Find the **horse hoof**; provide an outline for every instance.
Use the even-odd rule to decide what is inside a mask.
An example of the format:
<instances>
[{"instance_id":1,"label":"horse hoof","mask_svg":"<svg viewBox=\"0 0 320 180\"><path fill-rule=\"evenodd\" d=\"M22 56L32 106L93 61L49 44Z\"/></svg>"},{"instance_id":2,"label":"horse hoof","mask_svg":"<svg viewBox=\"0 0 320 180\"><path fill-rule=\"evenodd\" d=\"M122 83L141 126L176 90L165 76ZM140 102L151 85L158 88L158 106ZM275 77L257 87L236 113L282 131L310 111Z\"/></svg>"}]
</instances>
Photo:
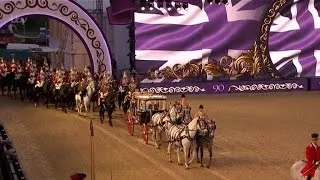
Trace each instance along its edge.
<instances>
[{"instance_id":1,"label":"horse hoof","mask_svg":"<svg viewBox=\"0 0 320 180\"><path fill-rule=\"evenodd\" d=\"M178 165L181 165L179 166L184 165L182 163L178 163Z\"/></svg>"},{"instance_id":2,"label":"horse hoof","mask_svg":"<svg viewBox=\"0 0 320 180\"><path fill-rule=\"evenodd\" d=\"M205 167L210 168L210 166L208 165Z\"/></svg>"},{"instance_id":3,"label":"horse hoof","mask_svg":"<svg viewBox=\"0 0 320 180\"><path fill-rule=\"evenodd\" d=\"M186 170L190 169L188 168L190 167L185 167Z\"/></svg>"},{"instance_id":4,"label":"horse hoof","mask_svg":"<svg viewBox=\"0 0 320 180\"><path fill-rule=\"evenodd\" d=\"M159 145L158 147L157 145L156 149L160 149Z\"/></svg>"},{"instance_id":5,"label":"horse hoof","mask_svg":"<svg viewBox=\"0 0 320 180\"><path fill-rule=\"evenodd\" d=\"M173 161L171 160L169 160L169 163L173 163Z\"/></svg>"}]
</instances>

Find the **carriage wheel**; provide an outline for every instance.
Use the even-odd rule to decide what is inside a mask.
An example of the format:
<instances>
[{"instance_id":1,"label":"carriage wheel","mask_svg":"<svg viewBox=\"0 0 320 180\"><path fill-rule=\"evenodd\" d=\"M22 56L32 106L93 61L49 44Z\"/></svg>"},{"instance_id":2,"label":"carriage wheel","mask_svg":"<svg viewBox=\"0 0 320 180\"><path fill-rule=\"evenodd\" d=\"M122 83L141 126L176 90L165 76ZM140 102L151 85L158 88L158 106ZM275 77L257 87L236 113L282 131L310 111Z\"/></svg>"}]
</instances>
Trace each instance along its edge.
<instances>
[{"instance_id":1,"label":"carriage wheel","mask_svg":"<svg viewBox=\"0 0 320 180\"><path fill-rule=\"evenodd\" d=\"M148 125L147 124L143 124L141 130L141 132L142 138L146 145L147 143L148 145Z\"/></svg>"},{"instance_id":2,"label":"carriage wheel","mask_svg":"<svg viewBox=\"0 0 320 180\"><path fill-rule=\"evenodd\" d=\"M128 113L127 111L126 120L127 124L128 132L131 136L133 136L134 130L134 124L132 116L129 111Z\"/></svg>"}]
</instances>

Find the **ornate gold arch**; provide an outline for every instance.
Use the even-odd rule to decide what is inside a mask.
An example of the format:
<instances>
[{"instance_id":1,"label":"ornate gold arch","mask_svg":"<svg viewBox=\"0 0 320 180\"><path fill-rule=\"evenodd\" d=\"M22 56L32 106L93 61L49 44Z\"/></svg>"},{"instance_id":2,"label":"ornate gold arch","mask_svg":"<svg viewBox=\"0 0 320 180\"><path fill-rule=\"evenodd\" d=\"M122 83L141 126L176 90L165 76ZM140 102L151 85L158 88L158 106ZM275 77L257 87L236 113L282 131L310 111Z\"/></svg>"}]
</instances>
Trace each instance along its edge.
<instances>
[{"instance_id":1,"label":"ornate gold arch","mask_svg":"<svg viewBox=\"0 0 320 180\"><path fill-rule=\"evenodd\" d=\"M274 20L276 16L288 1L286 0L275 0L268 9L266 13L263 17L262 25L260 29L260 31L258 43L260 58L262 60L260 60L263 65L264 70L272 76L270 77L276 78L280 78L281 76L277 69L274 66L270 56L269 49L268 41L269 39L269 35L270 29Z\"/></svg>"},{"instance_id":2,"label":"ornate gold arch","mask_svg":"<svg viewBox=\"0 0 320 180\"><path fill-rule=\"evenodd\" d=\"M88 52L94 72L102 73L106 71L112 72L111 57L109 45L102 31L97 23L91 15L81 6L72 0L0 0L0 28L7 23L14 19L18 17L29 15L45 15L60 21L72 29L76 32L84 44Z\"/></svg>"}]
</instances>

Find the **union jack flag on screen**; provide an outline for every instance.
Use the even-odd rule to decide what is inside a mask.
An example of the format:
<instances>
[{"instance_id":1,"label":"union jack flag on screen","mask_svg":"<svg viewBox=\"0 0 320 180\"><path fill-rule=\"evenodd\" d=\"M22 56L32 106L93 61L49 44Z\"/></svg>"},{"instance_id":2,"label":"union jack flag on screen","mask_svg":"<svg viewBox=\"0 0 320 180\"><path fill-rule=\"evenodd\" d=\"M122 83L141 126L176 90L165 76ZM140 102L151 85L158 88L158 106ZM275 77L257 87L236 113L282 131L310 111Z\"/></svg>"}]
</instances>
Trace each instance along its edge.
<instances>
[{"instance_id":1,"label":"union jack flag on screen","mask_svg":"<svg viewBox=\"0 0 320 180\"><path fill-rule=\"evenodd\" d=\"M147 8L144 10L136 9L135 15L136 37L136 66L138 72L146 72L148 68L162 69L168 66L171 67L175 64L185 64L193 60L197 60L201 63L205 63L210 59L218 60L222 57L228 55L235 57L239 56L243 52L249 50L258 36L262 15L270 3L270 0L232 0L228 5L209 4L204 0L198 2L200 3L189 4L187 10L182 8L178 10L173 7L170 11L166 8L158 8L155 3L155 8L151 10ZM152 80L152 82L161 82L165 81L165 79ZM151 80L146 80L142 82L150 82Z\"/></svg>"},{"instance_id":2,"label":"union jack flag on screen","mask_svg":"<svg viewBox=\"0 0 320 180\"><path fill-rule=\"evenodd\" d=\"M309 77L320 76L320 4L320 0L291 0L276 17L270 30L269 43L270 56L274 64L281 74L288 77L293 77L298 76Z\"/></svg>"}]
</instances>

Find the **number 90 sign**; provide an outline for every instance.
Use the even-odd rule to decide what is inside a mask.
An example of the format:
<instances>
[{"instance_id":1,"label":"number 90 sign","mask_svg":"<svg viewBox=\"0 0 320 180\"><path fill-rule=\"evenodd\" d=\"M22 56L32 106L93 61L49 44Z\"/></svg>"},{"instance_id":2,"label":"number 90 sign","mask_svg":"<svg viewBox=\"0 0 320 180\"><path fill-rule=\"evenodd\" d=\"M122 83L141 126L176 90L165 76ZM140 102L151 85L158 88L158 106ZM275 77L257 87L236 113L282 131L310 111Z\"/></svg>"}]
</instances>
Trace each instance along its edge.
<instances>
[{"instance_id":1,"label":"number 90 sign","mask_svg":"<svg viewBox=\"0 0 320 180\"><path fill-rule=\"evenodd\" d=\"M215 93L224 92L225 87L224 86L223 84L218 84L220 85L214 85L212 86L214 94Z\"/></svg>"}]
</instances>

